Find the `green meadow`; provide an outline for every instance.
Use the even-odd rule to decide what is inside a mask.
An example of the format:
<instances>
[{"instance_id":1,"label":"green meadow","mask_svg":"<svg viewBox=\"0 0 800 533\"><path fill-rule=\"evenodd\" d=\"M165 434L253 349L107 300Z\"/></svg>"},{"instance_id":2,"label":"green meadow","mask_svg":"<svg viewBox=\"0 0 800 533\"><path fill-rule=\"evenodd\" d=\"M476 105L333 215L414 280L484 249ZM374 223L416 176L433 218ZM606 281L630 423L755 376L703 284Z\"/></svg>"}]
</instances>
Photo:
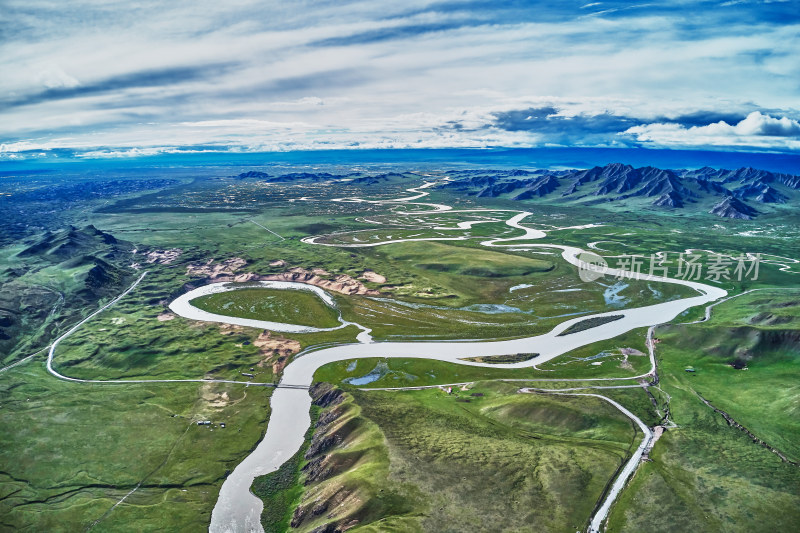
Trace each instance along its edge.
<instances>
[{"instance_id":1,"label":"green meadow","mask_svg":"<svg viewBox=\"0 0 800 533\"><path fill-rule=\"evenodd\" d=\"M642 437L625 417L601 400L517 394L515 386L484 382L448 395L438 389L412 392L347 392L343 402L323 410L308 452L298 464L299 476L297 483L304 491L292 523L298 531L312 531L331 523L358 523L358 531L573 531L583 528L595 504L601 497L611 476ZM334 448L323 445L329 440L339 443Z\"/></svg>"},{"instance_id":2,"label":"green meadow","mask_svg":"<svg viewBox=\"0 0 800 533\"><path fill-rule=\"evenodd\" d=\"M610 519L610 531L673 531L677 529L703 531L789 531L800 519L800 468L784 461L738 428L730 426L723 417L702 402L698 394L792 461L800 460L800 426L796 414L800 407L796 388L800 372L800 352L797 341L800 331L800 290L756 291L716 306L711 321L698 324L660 326L655 333L660 340L657 350L662 390L668 394L671 417L678 426L665 432L651 455L652 461L644 464L622 496Z\"/></svg>"},{"instance_id":3,"label":"green meadow","mask_svg":"<svg viewBox=\"0 0 800 533\"><path fill-rule=\"evenodd\" d=\"M231 291L206 295L194 299L190 302L198 308L212 313L235 317L326 328L336 327L339 323L337 311L324 303L320 297L310 291L257 288L238 288Z\"/></svg>"},{"instance_id":4,"label":"green meadow","mask_svg":"<svg viewBox=\"0 0 800 533\"><path fill-rule=\"evenodd\" d=\"M11 531L70 531L90 529L97 531L162 531L166 529L205 530L223 478L245 457L267 429L270 387L245 387L228 384L76 384L56 380L35 362L5 372L0 382L0 463L4 466L0 475L0 529ZM211 420L211 426L198 426L196 421ZM114 506L130 493L121 505Z\"/></svg>"}]
</instances>

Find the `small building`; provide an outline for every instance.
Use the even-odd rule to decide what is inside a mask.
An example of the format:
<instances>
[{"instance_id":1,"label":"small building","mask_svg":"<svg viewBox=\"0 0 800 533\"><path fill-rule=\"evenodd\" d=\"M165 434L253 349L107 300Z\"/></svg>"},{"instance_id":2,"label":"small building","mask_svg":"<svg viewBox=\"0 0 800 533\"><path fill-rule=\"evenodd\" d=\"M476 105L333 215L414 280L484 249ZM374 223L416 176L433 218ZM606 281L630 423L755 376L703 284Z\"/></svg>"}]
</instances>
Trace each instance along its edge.
<instances>
[{"instance_id":1,"label":"small building","mask_svg":"<svg viewBox=\"0 0 800 533\"><path fill-rule=\"evenodd\" d=\"M685 367L685 372L691 373L695 373L696 371L695 369L691 367L687 367L686 369Z\"/></svg>"},{"instance_id":2,"label":"small building","mask_svg":"<svg viewBox=\"0 0 800 533\"><path fill-rule=\"evenodd\" d=\"M199 426L209 426L211 425L211 421L205 420L207 421L198 421L197 424Z\"/></svg>"}]
</instances>

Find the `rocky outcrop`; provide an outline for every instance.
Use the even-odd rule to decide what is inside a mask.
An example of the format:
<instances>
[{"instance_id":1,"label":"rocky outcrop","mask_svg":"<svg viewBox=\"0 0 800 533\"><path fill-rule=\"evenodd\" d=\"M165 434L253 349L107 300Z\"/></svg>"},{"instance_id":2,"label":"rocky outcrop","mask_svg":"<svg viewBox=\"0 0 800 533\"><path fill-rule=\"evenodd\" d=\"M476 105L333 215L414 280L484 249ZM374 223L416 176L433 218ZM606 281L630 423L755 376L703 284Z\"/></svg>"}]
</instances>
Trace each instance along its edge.
<instances>
[{"instance_id":1,"label":"rocky outcrop","mask_svg":"<svg viewBox=\"0 0 800 533\"><path fill-rule=\"evenodd\" d=\"M341 488L327 498L313 501L299 505L295 510L290 525L293 528L297 528L307 520L311 520L326 513L331 510L327 517L332 519L332 513L335 512L336 508L353 497L353 493L345 488ZM312 530L311 533L341 533L349 528L345 525L334 521L319 526Z\"/></svg>"},{"instance_id":2,"label":"rocky outcrop","mask_svg":"<svg viewBox=\"0 0 800 533\"><path fill-rule=\"evenodd\" d=\"M338 434L327 435L315 433L315 435L305 455L305 459L309 459L317 455L326 452L342 442L342 437ZM317 435L324 435L319 438L317 438Z\"/></svg>"},{"instance_id":3,"label":"rocky outcrop","mask_svg":"<svg viewBox=\"0 0 800 533\"><path fill-rule=\"evenodd\" d=\"M235 272L245 266L248 263L242 258L235 257L216 264L212 258L205 263L194 263L187 266L186 275L194 277L203 277L211 280L222 281L235 281L227 278L234 276ZM244 282L249 280L240 280ZM224 280L219 278L225 278Z\"/></svg>"},{"instance_id":4,"label":"rocky outcrop","mask_svg":"<svg viewBox=\"0 0 800 533\"><path fill-rule=\"evenodd\" d=\"M279 375L292 356L300 351L301 347L300 342L293 339L289 339L281 335L273 336L270 332L265 330L253 341L253 345L259 348L263 358L257 365L261 367L271 364L273 375Z\"/></svg>"},{"instance_id":5,"label":"rocky outcrop","mask_svg":"<svg viewBox=\"0 0 800 533\"><path fill-rule=\"evenodd\" d=\"M173 249L163 250L152 250L144 253L146 263L151 264L169 264L178 259L183 252L178 247Z\"/></svg>"},{"instance_id":6,"label":"rocky outcrop","mask_svg":"<svg viewBox=\"0 0 800 533\"><path fill-rule=\"evenodd\" d=\"M309 390L309 392L312 398L314 405L324 408L330 407L339 404L344 398L344 393L339 389L332 386L330 383L315 383Z\"/></svg>"},{"instance_id":7,"label":"rocky outcrop","mask_svg":"<svg viewBox=\"0 0 800 533\"><path fill-rule=\"evenodd\" d=\"M283 273L252 277L255 280L265 280L284 281L304 283L312 285L335 292L348 295L367 295L376 296L380 295L380 291L368 288L362 283L349 275L341 274L336 276L332 279L325 279L311 271L298 267L294 267Z\"/></svg>"},{"instance_id":8,"label":"rocky outcrop","mask_svg":"<svg viewBox=\"0 0 800 533\"><path fill-rule=\"evenodd\" d=\"M357 295L380 296L380 291L366 287L362 282L346 274L335 275L331 280L321 277L330 275L327 271L317 268L310 270L299 267L293 267L282 273L262 275L251 272L239 272L247 263L244 259L236 257L217 263L212 259L204 263L194 263L187 266L186 275L193 277L199 277L214 282L281 281L303 283L316 286L334 292L347 295ZM370 271L365 271L363 276L365 280L381 283L380 279L386 280L382 276ZM269 263L273 266L285 266L285 262L280 260Z\"/></svg>"},{"instance_id":9,"label":"rocky outcrop","mask_svg":"<svg viewBox=\"0 0 800 533\"><path fill-rule=\"evenodd\" d=\"M362 279L371 282L381 284L385 284L387 280L385 276L379 274L371 270L365 270L362 274L358 279Z\"/></svg>"}]
</instances>

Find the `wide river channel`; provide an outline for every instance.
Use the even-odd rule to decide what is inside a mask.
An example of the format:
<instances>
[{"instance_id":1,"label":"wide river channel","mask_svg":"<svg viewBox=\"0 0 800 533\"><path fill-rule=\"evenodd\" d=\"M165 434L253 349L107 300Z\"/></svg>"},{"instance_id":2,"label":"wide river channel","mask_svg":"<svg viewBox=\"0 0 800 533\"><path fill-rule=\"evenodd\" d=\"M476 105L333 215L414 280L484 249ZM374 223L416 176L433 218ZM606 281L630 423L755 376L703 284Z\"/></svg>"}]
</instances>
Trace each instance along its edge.
<instances>
[{"instance_id":1,"label":"wide river channel","mask_svg":"<svg viewBox=\"0 0 800 533\"><path fill-rule=\"evenodd\" d=\"M709 303L727 295L725 290L697 282L639 274L639 280L680 284L697 290L697 296L640 307L603 313L566 320L543 335L501 341L427 342L373 342L366 329L359 336L359 343L331 347L305 353L286 366L280 385L311 386L315 371L323 365L342 360L377 357L382 358L424 358L475 366L519 368L540 364L572 350L597 341L614 338L631 330L670 321L689 308ZM310 422L311 398L308 391L301 388L283 388L279 386L270 398L271 412L265 436L249 456L237 466L224 482L212 514L210 529L212 533L262 532L260 518L263 508L262 501L251 493L250 488L255 478L274 471L300 449ZM204 314L189 302L202 294L235 289L221 284L197 289L178 298L170 307L175 313L188 318L268 328L278 331L296 331L303 328L289 324L254 321L243 324L242 319ZM509 364L488 364L465 361L461 358L512 354L539 353L533 360ZM622 319L564 336L557 336L574 323L606 315L623 315ZM514 244L515 247L560 249L564 259L576 266L583 266L579 257L584 251L578 248L548 244ZM605 267L598 267L604 274L632 279L635 274ZM297 289L299 284L265 285L274 288ZM303 287L324 294L324 300L329 303L331 296L319 289ZM483 244L498 246L496 239Z\"/></svg>"}]
</instances>

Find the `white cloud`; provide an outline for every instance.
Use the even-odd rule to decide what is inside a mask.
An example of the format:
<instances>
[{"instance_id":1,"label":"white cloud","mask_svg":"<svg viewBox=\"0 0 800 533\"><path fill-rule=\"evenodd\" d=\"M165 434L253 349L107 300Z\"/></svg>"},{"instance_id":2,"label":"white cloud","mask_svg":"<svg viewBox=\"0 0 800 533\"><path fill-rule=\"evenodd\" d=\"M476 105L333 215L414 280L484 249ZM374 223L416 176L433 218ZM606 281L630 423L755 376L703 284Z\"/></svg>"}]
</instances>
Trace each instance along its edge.
<instances>
[{"instance_id":1,"label":"white cloud","mask_svg":"<svg viewBox=\"0 0 800 533\"><path fill-rule=\"evenodd\" d=\"M721 132L732 130L732 134L747 136L758 135L787 137L785 136L800 136L800 122L790 119L787 117L776 118L756 111L751 113L743 120L734 126L728 126L724 121L716 124L707 126L708 129L714 127Z\"/></svg>"},{"instance_id":2,"label":"white cloud","mask_svg":"<svg viewBox=\"0 0 800 533\"><path fill-rule=\"evenodd\" d=\"M610 113L652 118L700 109L755 108L791 109L800 107L796 81L800 76L796 35L800 27L755 19L716 25L710 11L705 31L686 32L684 14L640 8L612 17L542 16L541 21L492 18L494 12L473 12L459 5L420 0L397 3L363 1L343 2L174 1L167 4L83 1L66 4L51 1L5 0L9 19L18 23L19 33L7 33L0 45L0 140L8 144L26 139L38 145L144 147L212 143L251 146L306 146L314 140L339 146L380 144L481 145L488 143L543 144L553 140L531 132L514 133L482 130L495 112L534 106L556 105L564 116ZM181 68L196 69L197 75L157 84L118 83L132 75ZM650 125L626 132L626 138L668 138ZM767 116L759 122L730 128L792 128ZM731 136L710 131L678 132L670 135L686 139ZM459 121L463 131L441 131L449 121ZM336 47L314 44L338 38ZM32 97L26 105L2 105ZM390 37L394 31L410 31L402 38ZM741 138L766 134L740 133ZM95 86L108 89L79 92Z\"/></svg>"},{"instance_id":3,"label":"white cloud","mask_svg":"<svg viewBox=\"0 0 800 533\"><path fill-rule=\"evenodd\" d=\"M73 88L80 85L79 81L65 72L60 68L56 66L49 66L38 73L36 77L38 83L39 83L48 89Z\"/></svg>"},{"instance_id":4,"label":"white cloud","mask_svg":"<svg viewBox=\"0 0 800 533\"><path fill-rule=\"evenodd\" d=\"M755 111L733 126L723 121L703 126L686 127L676 123L655 123L632 127L620 135L631 137L640 142L669 146L681 146L750 147L765 148L800 149L800 122L784 116L778 118Z\"/></svg>"}]
</instances>

